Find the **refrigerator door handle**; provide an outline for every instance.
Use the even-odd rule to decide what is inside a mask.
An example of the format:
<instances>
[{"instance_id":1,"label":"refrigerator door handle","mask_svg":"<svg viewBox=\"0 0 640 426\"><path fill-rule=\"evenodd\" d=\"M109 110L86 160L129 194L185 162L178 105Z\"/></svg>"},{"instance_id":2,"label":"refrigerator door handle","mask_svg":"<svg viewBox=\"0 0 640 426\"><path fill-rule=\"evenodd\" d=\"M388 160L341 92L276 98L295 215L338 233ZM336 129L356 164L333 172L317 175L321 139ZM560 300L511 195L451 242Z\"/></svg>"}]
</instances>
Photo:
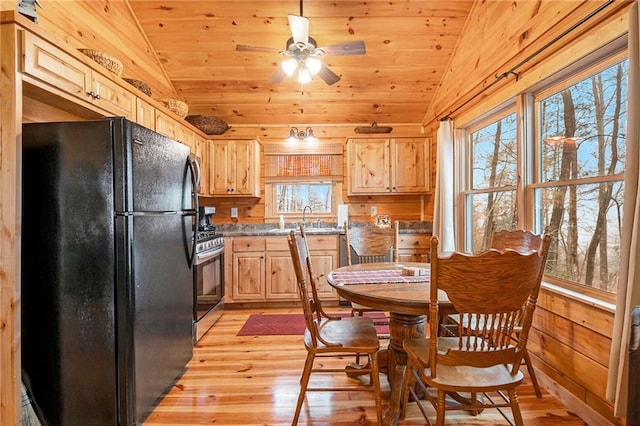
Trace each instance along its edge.
<instances>
[{"instance_id":1,"label":"refrigerator door handle","mask_svg":"<svg viewBox=\"0 0 640 426\"><path fill-rule=\"evenodd\" d=\"M198 189L200 182L200 167L198 163L197 158L190 156L187 161L187 164L191 174L192 186L192 191L191 193L193 202L192 202L195 212L195 222L193 227L192 244L192 250L190 255L188 255L188 263L190 268L193 268L196 258L197 230L200 218L199 219Z\"/></svg>"},{"instance_id":2,"label":"refrigerator door handle","mask_svg":"<svg viewBox=\"0 0 640 426\"><path fill-rule=\"evenodd\" d=\"M116 212L115 215L118 216L161 216L176 215L181 214L181 212L175 211L158 211L148 212L134 211L131 211L127 212Z\"/></svg>"}]
</instances>

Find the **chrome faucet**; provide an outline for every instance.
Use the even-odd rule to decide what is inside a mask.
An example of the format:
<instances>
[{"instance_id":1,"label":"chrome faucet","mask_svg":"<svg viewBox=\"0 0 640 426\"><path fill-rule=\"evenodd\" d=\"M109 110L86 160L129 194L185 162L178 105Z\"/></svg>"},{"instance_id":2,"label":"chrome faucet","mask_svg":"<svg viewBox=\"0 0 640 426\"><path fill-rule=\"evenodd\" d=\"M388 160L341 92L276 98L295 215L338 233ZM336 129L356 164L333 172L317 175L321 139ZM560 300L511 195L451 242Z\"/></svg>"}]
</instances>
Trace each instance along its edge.
<instances>
[{"instance_id":1,"label":"chrome faucet","mask_svg":"<svg viewBox=\"0 0 640 426\"><path fill-rule=\"evenodd\" d=\"M308 206L305 206L302 213L303 227L307 228L306 227L307 224L306 219L306 213L307 209L309 210L309 214L312 214L312 210L310 206L306 205Z\"/></svg>"}]
</instances>

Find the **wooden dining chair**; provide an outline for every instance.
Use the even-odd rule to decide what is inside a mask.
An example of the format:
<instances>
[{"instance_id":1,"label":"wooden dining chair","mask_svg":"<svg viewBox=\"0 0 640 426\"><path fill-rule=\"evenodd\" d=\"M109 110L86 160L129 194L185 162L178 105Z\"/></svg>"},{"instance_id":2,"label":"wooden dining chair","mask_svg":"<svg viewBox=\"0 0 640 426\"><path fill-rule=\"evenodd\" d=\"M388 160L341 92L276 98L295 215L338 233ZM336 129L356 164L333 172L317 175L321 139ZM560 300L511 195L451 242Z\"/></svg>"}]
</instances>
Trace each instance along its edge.
<instances>
[{"instance_id":1,"label":"wooden dining chair","mask_svg":"<svg viewBox=\"0 0 640 426\"><path fill-rule=\"evenodd\" d=\"M373 392L376 406L377 425L382 421L382 407L377 353L380 347L373 321L367 317L331 317L322 310L320 301L317 296L317 292L309 250L302 227L299 234L292 230L288 238L288 243L291 254L306 325L304 344L307 355L300 383L300 389L292 425L297 424L306 393L312 391L322 392L364 390ZM319 357L333 357L341 359L346 355L357 355L366 354L368 358L368 365L358 371L362 374L368 374L370 378L368 386L360 384L335 387L322 386L310 388L309 384L312 373L347 373L347 364L342 368L333 368L324 364L314 368L314 361Z\"/></svg>"},{"instance_id":2,"label":"wooden dining chair","mask_svg":"<svg viewBox=\"0 0 640 426\"><path fill-rule=\"evenodd\" d=\"M524 425L515 388L522 383L524 376L520 369L545 264L550 238L545 238L541 250L525 254L512 250L488 250L476 255L456 252L446 257L437 257L438 238L433 236L431 244L430 318L437 318L439 314L438 291L444 291L460 318L455 337L438 336L438 321L430 321L430 338L405 339L403 347L407 353L407 365L404 378L401 417L405 416L409 395L413 396L425 418L429 422L426 410L420 401L414 386L421 390L436 410L436 426L444 426L445 410L468 410L475 414L486 408L511 407L515 425ZM483 397L484 393L496 391L502 395L497 398ZM446 394L456 395L456 404L447 404ZM511 339L516 327L521 327L518 341ZM436 389L436 396L429 393L428 388ZM462 398L462 392L471 394L467 399Z\"/></svg>"},{"instance_id":3,"label":"wooden dining chair","mask_svg":"<svg viewBox=\"0 0 640 426\"><path fill-rule=\"evenodd\" d=\"M395 221L392 227L385 228L372 225L349 228L345 221L345 240L347 265L364 263L385 262L398 262L398 236L399 222ZM382 312L356 303L351 303L352 312L352 316L363 316L365 312ZM388 320L376 320L376 325L388 325Z\"/></svg>"},{"instance_id":4,"label":"wooden dining chair","mask_svg":"<svg viewBox=\"0 0 640 426\"><path fill-rule=\"evenodd\" d=\"M508 249L516 250L521 253L525 253L532 250L539 251L542 249L545 237L549 233L538 234L525 230L500 230L496 231L496 225L494 221L492 224L488 242L488 248L501 250ZM541 398L542 394L528 351L525 346L524 351L524 359L531 382L537 397ZM514 338L518 338L520 327L517 326L514 333Z\"/></svg>"}]
</instances>

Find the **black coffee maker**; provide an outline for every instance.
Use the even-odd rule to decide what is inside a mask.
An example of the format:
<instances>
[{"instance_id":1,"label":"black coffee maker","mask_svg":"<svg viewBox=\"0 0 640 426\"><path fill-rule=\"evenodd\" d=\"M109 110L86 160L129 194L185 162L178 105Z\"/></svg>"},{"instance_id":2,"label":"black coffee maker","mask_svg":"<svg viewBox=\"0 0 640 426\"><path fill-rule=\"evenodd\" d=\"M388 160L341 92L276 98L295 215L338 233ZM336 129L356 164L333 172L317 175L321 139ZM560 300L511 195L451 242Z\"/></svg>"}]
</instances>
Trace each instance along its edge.
<instances>
[{"instance_id":1,"label":"black coffee maker","mask_svg":"<svg viewBox=\"0 0 640 426\"><path fill-rule=\"evenodd\" d=\"M215 207L207 206L199 207L199 227L198 227L200 231L211 231L215 230L213 223L213 217L215 214Z\"/></svg>"}]
</instances>

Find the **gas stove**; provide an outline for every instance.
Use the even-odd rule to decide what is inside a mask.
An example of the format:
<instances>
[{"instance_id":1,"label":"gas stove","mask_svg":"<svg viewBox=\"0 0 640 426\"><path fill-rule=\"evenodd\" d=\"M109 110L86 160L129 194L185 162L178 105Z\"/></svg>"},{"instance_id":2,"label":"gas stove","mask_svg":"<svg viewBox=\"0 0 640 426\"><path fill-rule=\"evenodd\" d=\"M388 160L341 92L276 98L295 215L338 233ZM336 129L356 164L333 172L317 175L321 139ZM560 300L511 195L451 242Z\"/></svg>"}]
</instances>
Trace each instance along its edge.
<instances>
[{"instance_id":1,"label":"gas stove","mask_svg":"<svg viewBox=\"0 0 640 426\"><path fill-rule=\"evenodd\" d=\"M216 232L214 228L213 230L198 230L196 238L196 253L201 254L207 252L216 250L224 247L224 239L222 234Z\"/></svg>"}]
</instances>

